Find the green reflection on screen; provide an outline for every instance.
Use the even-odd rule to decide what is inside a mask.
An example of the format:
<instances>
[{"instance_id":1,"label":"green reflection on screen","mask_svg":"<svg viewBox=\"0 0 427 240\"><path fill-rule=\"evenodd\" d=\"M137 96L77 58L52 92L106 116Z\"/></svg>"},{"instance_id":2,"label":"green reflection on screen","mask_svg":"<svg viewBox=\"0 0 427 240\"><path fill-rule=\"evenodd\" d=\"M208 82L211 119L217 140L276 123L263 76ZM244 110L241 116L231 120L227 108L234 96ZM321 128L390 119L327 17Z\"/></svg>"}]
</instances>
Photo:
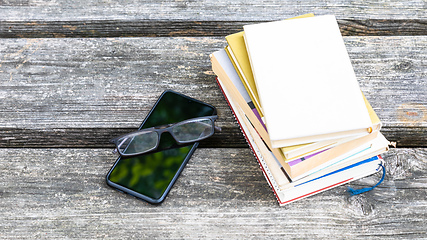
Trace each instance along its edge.
<instances>
[{"instance_id":1,"label":"green reflection on screen","mask_svg":"<svg viewBox=\"0 0 427 240\"><path fill-rule=\"evenodd\" d=\"M191 151L193 145L177 146L175 141L169 133L163 133L160 140L158 151L130 158L120 158L109 176L109 180L120 185L154 199L159 199L163 194L180 168L189 152ZM215 112L213 108L200 102L192 101L186 98L171 92L165 93L141 128L147 128L181 121L192 118L211 115Z\"/></svg>"},{"instance_id":2,"label":"green reflection on screen","mask_svg":"<svg viewBox=\"0 0 427 240\"><path fill-rule=\"evenodd\" d=\"M122 158L118 163L110 175L110 180L137 192L155 199L159 199L162 195L184 161L185 157L190 151L192 146L184 146L186 147L176 148L165 150L151 154L128 158Z\"/></svg>"}]
</instances>

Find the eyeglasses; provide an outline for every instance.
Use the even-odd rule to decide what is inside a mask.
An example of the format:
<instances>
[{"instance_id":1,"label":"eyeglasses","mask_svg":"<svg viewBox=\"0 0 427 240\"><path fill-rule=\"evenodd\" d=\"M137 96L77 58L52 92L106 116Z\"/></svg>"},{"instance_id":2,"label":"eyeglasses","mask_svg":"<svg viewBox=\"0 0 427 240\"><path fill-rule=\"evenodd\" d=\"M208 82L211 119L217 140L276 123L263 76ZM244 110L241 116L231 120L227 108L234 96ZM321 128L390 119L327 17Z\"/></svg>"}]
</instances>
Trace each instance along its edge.
<instances>
[{"instance_id":1,"label":"eyeglasses","mask_svg":"<svg viewBox=\"0 0 427 240\"><path fill-rule=\"evenodd\" d=\"M195 142L205 139L213 135L216 130L221 132L221 128L215 126L214 121L218 118L217 114L213 116L210 116L194 118L175 123L143 129L112 139L110 142L115 144L117 148L113 151L118 153L122 156L134 156L156 150L159 146L161 134L168 131L178 144L183 144Z\"/></svg>"}]
</instances>

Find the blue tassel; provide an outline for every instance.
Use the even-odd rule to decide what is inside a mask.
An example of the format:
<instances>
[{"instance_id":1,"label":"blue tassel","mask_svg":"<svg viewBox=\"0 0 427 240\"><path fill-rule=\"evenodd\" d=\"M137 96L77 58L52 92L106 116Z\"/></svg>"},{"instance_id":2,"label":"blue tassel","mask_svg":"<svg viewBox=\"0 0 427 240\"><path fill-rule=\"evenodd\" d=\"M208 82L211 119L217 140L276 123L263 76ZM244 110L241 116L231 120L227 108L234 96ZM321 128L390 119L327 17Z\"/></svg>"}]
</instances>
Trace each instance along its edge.
<instances>
[{"instance_id":1,"label":"blue tassel","mask_svg":"<svg viewBox=\"0 0 427 240\"><path fill-rule=\"evenodd\" d=\"M378 166L382 167L383 172L382 177L378 183L372 187L365 188L359 189L354 189L350 187L348 187L348 191L353 197L353 195L357 195L362 193L367 192L373 189L382 183L385 177L385 172L386 174L385 167L381 164Z\"/></svg>"}]
</instances>

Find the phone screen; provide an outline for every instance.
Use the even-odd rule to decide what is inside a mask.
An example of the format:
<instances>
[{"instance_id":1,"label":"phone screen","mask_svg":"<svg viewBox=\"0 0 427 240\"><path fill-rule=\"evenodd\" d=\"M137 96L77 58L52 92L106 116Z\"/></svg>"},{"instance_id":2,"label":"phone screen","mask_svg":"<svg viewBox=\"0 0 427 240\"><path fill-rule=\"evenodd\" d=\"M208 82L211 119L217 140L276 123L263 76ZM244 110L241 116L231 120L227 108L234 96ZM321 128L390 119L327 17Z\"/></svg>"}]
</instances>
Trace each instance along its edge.
<instances>
[{"instance_id":1,"label":"phone screen","mask_svg":"<svg viewBox=\"0 0 427 240\"><path fill-rule=\"evenodd\" d=\"M137 197L152 203L159 203L163 201L175 181L199 143L193 143L189 145L177 145L172 136L168 133L162 133L158 149L154 152L127 158L120 157L114 165L107 175L107 183L111 186ZM163 125L178 122L192 118L212 115L216 113L216 109L212 106L178 93L171 91L165 91L159 99L139 128L140 129Z\"/></svg>"}]
</instances>

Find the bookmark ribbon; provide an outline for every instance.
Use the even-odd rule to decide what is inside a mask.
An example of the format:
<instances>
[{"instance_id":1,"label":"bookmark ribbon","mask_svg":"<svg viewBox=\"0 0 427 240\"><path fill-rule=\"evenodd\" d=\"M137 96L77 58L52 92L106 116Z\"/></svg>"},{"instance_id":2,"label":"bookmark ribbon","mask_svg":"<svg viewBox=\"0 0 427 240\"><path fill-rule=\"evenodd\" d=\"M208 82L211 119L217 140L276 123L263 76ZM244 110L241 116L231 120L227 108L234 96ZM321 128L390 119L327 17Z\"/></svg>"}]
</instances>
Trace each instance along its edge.
<instances>
[{"instance_id":1,"label":"bookmark ribbon","mask_svg":"<svg viewBox=\"0 0 427 240\"><path fill-rule=\"evenodd\" d=\"M382 176L380 180L377 184L372 187L365 188L359 189L354 189L350 187L348 187L348 191L352 196L355 195L356 195L373 190L376 187L382 183L385 177L386 172L384 167L383 164L379 164L383 171L381 172L383 172Z\"/></svg>"}]
</instances>

